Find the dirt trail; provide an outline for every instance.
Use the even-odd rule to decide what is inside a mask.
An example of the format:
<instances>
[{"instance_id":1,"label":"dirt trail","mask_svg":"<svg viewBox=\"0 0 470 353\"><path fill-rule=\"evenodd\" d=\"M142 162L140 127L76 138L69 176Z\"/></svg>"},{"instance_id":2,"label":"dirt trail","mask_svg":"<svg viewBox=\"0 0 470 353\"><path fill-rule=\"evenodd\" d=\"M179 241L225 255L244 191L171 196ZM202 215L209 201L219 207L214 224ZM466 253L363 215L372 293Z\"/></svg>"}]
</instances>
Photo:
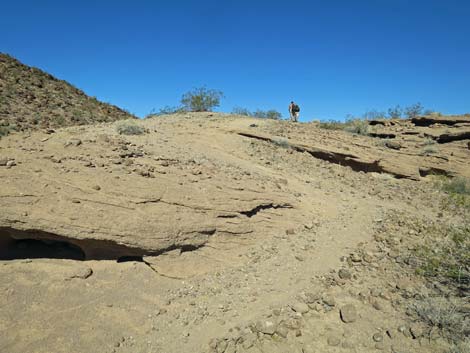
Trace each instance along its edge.
<instances>
[{"instance_id":1,"label":"dirt trail","mask_svg":"<svg viewBox=\"0 0 470 353\"><path fill-rule=\"evenodd\" d=\"M438 196L427 181L401 180L387 174L359 171L318 158L289 146L290 138L314 145L323 137L321 130L311 137L301 126L268 121L194 114L139 122L149 132L140 136L119 136L114 125L103 124L93 129L75 128L60 130L50 136L38 132L30 136L12 135L0 143L0 153L16 160L18 165L0 170L5 187L0 193L2 238L18 251L48 248L55 255L77 244L91 260L77 261L62 259L19 259L0 262L0 352L85 352L90 353L179 352L374 352L379 350L397 353L404 338L404 350L412 352L442 352L440 343L427 343L407 333L396 334L399 325L411 325L403 309L406 296L397 283L409 274L395 263L394 246L405 246L411 232L408 223L389 221L390 215L402 212L425 222L438 216L444 220L451 216L439 210ZM241 136L233 132L242 129L256 129L260 133L272 135L275 143ZM348 303L358 311L354 321L346 323L338 311ZM334 135L332 140L346 148L359 145L353 136ZM378 242L377 233L385 223L388 244ZM63 244L46 237L44 242L36 243L45 234L57 234ZM91 251L110 251L112 256L98 256ZM90 248L93 241L100 242L102 249ZM412 285L424 293L418 280ZM77 137L81 144L71 144Z\"/></svg>"}]
</instances>

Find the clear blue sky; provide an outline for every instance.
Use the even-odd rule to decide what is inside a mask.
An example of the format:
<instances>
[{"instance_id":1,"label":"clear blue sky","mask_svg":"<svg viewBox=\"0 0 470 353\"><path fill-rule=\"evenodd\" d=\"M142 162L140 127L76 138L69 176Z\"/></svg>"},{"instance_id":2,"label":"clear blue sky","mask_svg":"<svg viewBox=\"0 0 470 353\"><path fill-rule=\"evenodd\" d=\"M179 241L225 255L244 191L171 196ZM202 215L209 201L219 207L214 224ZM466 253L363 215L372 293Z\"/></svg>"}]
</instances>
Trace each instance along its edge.
<instances>
[{"instance_id":1,"label":"clear blue sky","mask_svg":"<svg viewBox=\"0 0 470 353\"><path fill-rule=\"evenodd\" d=\"M252 109L275 109L285 114L291 98L300 104L302 121L317 118L343 119L348 112L358 115L369 109L385 110L396 104L407 105L420 101L425 107L447 113L470 113L470 0L375 0L285 1L268 0L130 1L111 0L82 1L2 1L0 13L0 51L8 53L29 65L38 67L72 83L98 99L118 105L140 116L166 105L177 105L183 92L202 85L224 91L226 96L218 110L229 112L235 105Z\"/></svg>"}]
</instances>

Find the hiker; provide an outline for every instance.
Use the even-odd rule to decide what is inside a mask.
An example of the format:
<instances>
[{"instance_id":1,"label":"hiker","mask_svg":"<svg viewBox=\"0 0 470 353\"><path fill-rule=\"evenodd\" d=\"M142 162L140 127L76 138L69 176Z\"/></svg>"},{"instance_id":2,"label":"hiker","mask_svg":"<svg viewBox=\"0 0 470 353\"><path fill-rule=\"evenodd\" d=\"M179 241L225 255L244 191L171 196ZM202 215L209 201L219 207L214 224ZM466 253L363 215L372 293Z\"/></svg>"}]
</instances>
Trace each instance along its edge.
<instances>
[{"instance_id":1,"label":"hiker","mask_svg":"<svg viewBox=\"0 0 470 353\"><path fill-rule=\"evenodd\" d=\"M297 122L300 110L299 106L292 101L291 102L289 106L290 120L293 122Z\"/></svg>"}]
</instances>

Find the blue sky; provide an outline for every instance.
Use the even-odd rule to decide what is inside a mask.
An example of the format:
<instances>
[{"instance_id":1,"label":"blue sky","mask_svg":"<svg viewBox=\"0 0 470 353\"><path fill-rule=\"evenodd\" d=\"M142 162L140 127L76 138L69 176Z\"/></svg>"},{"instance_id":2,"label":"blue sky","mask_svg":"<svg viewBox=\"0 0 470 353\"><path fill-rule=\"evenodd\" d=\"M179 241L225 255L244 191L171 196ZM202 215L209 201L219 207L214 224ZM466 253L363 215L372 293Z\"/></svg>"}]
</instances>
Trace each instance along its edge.
<instances>
[{"instance_id":1,"label":"blue sky","mask_svg":"<svg viewBox=\"0 0 470 353\"><path fill-rule=\"evenodd\" d=\"M0 14L0 52L9 53L28 65L35 66L71 83L101 100L115 104L141 116L166 105L176 106L184 92L200 86L222 90L226 97L218 110L228 112L235 106L257 109L275 109L286 115L287 106L293 98L301 107L301 120L322 119L343 119L348 113L359 115L370 109L384 110L397 104L404 106L420 101L426 108L448 113L470 113L470 0L395 0L267 1L245 0L155 1L85 0L79 1L3 1Z\"/></svg>"}]
</instances>

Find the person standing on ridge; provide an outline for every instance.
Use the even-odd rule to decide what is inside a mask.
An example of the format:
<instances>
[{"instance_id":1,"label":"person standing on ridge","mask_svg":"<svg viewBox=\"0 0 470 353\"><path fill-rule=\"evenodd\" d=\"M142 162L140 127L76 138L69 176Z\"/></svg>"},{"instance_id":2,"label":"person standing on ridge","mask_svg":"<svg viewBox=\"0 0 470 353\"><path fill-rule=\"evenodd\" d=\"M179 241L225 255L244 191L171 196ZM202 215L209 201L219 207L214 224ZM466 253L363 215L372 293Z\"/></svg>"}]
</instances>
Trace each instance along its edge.
<instances>
[{"instance_id":1,"label":"person standing on ridge","mask_svg":"<svg viewBox=\"0 0 470 353\"><path fill-rule=\"evenodd\" d=\"M298 105L292 101L291 102L289 106L290 120L293 122L298 122L298 120L300 109Z\"/></svg>"}]
</instances>

